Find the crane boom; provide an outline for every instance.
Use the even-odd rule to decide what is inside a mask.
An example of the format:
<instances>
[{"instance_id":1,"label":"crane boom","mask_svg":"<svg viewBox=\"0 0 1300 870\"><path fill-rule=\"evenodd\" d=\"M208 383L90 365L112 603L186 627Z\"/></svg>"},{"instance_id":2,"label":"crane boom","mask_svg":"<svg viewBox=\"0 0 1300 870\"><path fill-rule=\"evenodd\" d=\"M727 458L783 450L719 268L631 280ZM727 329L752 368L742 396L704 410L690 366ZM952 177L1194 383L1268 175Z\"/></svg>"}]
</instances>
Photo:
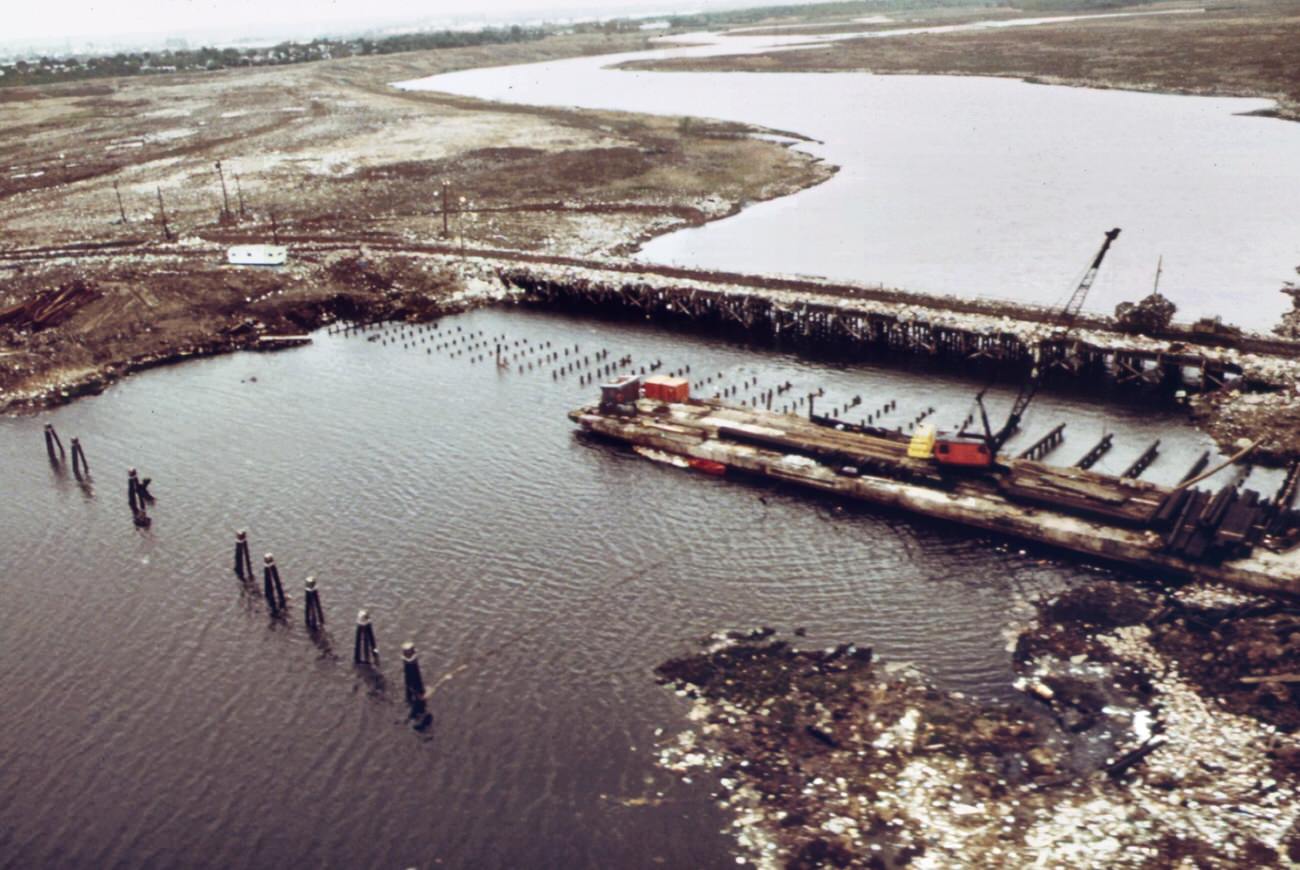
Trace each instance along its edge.
<instances>
[{"instance_id":1,"label":"crane boom","mask_svg":"<svg viewBox=\"0 0 1300 870\"><path fill-rule=\"evenodd\" d=\"M941 464L983 466L993 465L1000 450L1016 431L1023 416L1043 382L1042 341L1029 348L1032 356L1030 375L1022 382L1005 424L996 432L992 432L983 400L984 390L976 396L984 429L982 441L973 443L959 439L940 439L936 442L935 457ZM1121 233L1118 227L1105 233L1104 241L1081 280L1062 309L1052 320L1053 330L1052 339L1059 341L1065 338L1073 328L1102 263L1111 245Z\"/></svg>"},{"instance_id":2,"label":"crane boom","mask_svg":"<svg viewBox=\"0 0 1300 870\"><path fill-rule=\"evenodd\" d=\"M1022 384L1005 424L998 432L990 435L986 432L991 453L995 455L1016 431L1024 414L1042 383L1044 371L1041 359L1042 347L1040 342L1030 349L1033 356L1030 375ZM1105 234L1105 240L1085 274L1064 307L1054 320L1055 329L1052 337L1058 341L1064 339L1073 328L1079 313L1095 280L1102 262L1112 244L1120 233L1120 228L1115 228Z\"/></svg>"}]
</instances>

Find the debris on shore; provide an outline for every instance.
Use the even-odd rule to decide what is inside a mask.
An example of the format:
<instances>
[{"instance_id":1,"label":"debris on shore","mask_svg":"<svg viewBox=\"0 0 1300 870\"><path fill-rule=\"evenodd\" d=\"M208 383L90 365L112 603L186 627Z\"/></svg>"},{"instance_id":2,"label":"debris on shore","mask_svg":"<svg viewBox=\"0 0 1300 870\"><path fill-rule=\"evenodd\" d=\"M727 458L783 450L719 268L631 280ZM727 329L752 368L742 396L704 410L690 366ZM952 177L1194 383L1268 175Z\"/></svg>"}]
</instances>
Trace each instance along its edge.
<instances>
[{"instance_id":1,"label":"debris on shore","mask_svg":"<svg viewBox=\"0 0 1300 870\"><path fill-rule=\"evenodd\" d=\"M870 649L847 644L828 650L800 650L764 634L714 637L704 650L661 664L657 674L691 702L689 727L660 746L659 762L689 779L708 777L734 815L733 832L743 860L764 867L1044 867L1277 866L1300 859L1300 743L1294 735L1300 719L1288 688L1300 667L1300 607L1203 586L1166 592L1102 581L1041 604L1036 622L1016 634L1014 663L1025 701L1015 705L987 702L935 687L913 670L876 661Z\"/></svg>"},{"instance_id":2,"label":"debris on shore","mask_svg":"<svg viewBox=\"0 0 1300 870\"><path fill-rule=\"evenodd\" d=\"M1158 292L1154 292L1134 303L1122 302L1116 307L1114 316L1117 325L1122 331L1145 334L1157 334L1168 329L1178 308L1173 302Z\"/></svg>"}]
</instances>

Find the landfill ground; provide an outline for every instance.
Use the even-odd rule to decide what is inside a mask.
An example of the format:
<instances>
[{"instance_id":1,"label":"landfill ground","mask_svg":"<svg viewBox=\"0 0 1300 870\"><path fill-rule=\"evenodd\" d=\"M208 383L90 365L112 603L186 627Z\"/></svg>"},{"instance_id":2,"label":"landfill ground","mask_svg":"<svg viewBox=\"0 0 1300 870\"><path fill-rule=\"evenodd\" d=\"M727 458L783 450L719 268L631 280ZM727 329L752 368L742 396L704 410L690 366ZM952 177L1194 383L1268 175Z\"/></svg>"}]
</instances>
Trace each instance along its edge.
<instances>
[{"instance_id":1,"label":"landfill ground","mask_svg":"<svg viewBox=\"0 0 1300 870\"><path fill-rule=\"evenodd\" d=\"M0 91L5 123L0 135L0 407L30 408L104 385L127 371L188 356L246 346L260 334L295 333L335 316L377 317L428 309L465 290L454 265L411 262L391 253L358 256L367 241L434 243L450 254L466 246L565 254L617 254L654 235L735 213L743 204L785 195L820 182L835 170L760 130L673 118L498 105L449 95L397 91L389 83L464 68L627 50L645 46L645 36L568 35L522 44L355 58L274 68L139 77ZM232 241L272 241L278 236L329 241L352 252L327 258L294 255L283 270L225 266L224 249Z\"/></svg>"},{"instance_id":2,"label":"landfill ground","mask_svg":"<svg viewBox=\"0 0 1300 870\"><path fill-rule=\"evenodd\" d=\"M799 649L799 637L773 637L771 628L706 638L703 649L662 664L657 673L689 703L686 727L663 734L658 752L661 766L716 789L715 797L732 811L732 832L744 861L763 867L1186 867L1190 868L1285 867L1300 861L1300 745L1295 692L1300 675L1300 607L1203 586L1161 589L1102 580L1037 604L1037 618L1008 637L1023 701L1014 705L993 703L937 688L912 667L873 659L869 638L828 650Z\"/></svg>"}]
</instances>

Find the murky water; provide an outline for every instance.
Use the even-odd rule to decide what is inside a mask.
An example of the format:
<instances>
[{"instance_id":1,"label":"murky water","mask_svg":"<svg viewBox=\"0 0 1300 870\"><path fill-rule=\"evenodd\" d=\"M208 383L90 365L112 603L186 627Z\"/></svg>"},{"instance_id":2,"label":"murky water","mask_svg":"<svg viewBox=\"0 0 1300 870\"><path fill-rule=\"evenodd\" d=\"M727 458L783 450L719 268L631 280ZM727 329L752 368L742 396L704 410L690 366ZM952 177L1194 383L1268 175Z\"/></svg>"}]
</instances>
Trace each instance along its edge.
<instances>
[{"instance_id":1,"label":"murky water","mask_svg":"<svg viewBox=\"0 0 1300 870\"><path fill-rule=\"evenodd\" d=\"M248 866L701 867L735 865L707 784L677 785L652 766L657 728L680 728L681 702L652 682L652 667L718 629L764 624L808 630L808 644L859 641L893 660L914 660L943 685L1006 698L1009 667L1002 630L1027 599L1097 570L1038 552L1021 553L962 530L749 483L694 476L579 437L564 413L593 393L573 376L552 381L549 368L507 373L431 350L437 338L413 347L320 335L314 345L273 355L237 355L151 372L40 418L0 420L0 545L5 593L0 615L0 746L0 853L15 866ZM690 363L694 376L826 387L825 407L862 393L864 410L896 397L900 423L933 404L941 424L961 419L978 383L928 381L895 368L826 365L633 325L518 311L483 311L442 321L440 335L494 334L664 362L667 369ZM1121 468L1156 436L1167 445L1150 478L1175 480L1207 442L1173 415L1046 398L1037 404L1024 438L1068 418L1064 461L1083 453L1104 428L1119 433L1108 467ZM248 527L255 556L273 550L295 607L287 622L275 622L230 572L234 529ZM422 735L408 725L396 648L406 638L419 643L426 682L435 684L433 729ZM86 489L47 464L40 429L46 420L85 444L96 480ZM382 683L351 665L353 622L358 607L370 607L383 656ZM154 480L153 528L138 532L126 507L125 468L134 465ZM333 645L317 646L301 626L301 580L318 576Z\"/></svg>"},{"instance_id":2,"label":"murky water","mask_svg":"<svg viewBox=\"0 0 1300 870\"><path fill-rule=\"evenodd\" d=\"M920 291L1043 302L1064 302L1107 228L1125 229L1089 299L1089 309L1105 312L1150 292L1160 256L1165 264L1159 288L1179 306L1180 320L1218 314L1240 325L1267 330L1290 303L1277 290L1300 263L1300 163L1300 124L1242 114L1271 107L1269 100L1186 97L1036 85L1008 79L842 74L655 73L610 69L620 62L649 58L758 51L768 45L843 39L839 36L732 37L716 45L458 72L401 85L535 105L565 105L716 118L792 131L820 141L803 147L842 169L831 181L793 196L746 207L738 216L657 238L643 248L646 260L721 269L818 275ZM1023 20L982 26L1025 26Z\"/></svg>"}]
</instances>

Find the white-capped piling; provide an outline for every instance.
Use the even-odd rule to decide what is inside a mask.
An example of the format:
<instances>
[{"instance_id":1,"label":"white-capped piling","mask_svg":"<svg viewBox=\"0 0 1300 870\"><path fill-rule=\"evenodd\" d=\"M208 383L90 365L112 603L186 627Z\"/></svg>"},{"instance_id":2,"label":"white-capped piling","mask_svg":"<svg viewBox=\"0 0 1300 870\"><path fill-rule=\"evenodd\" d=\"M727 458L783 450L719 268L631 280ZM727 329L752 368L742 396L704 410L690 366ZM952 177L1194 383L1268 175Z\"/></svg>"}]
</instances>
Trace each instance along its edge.
<instances>
[{"instance_id":1,"label":"white-capped piling","mask_svg":"<svg viewBox=\"0 0 1300 870\"><path fill-rule=\"evenodd\" d=\"M354 648L354 662L360 664L379 664L379 654L372 625L368 611L363 609L358 612Z\"/></svg>"},{"instance_id":2,"label":"white-capped piling","mask_svg":"<svg viewBox=\"0 0 1300 870\"><path fill-rule=\"evenodd\" d=\"M254 574L251 563L251 558L246 530L241 529L237 531L234 555L234 571L241 580L253 580Z\"/></svg>"},{"instance_id":3,"label":"white-capped piling","mask_svg":"<svg viewBox=\"0 0 1300 870\"><path fill-rule=\"evenodd\" d=\"M425 699L425 687L422 677L416 649L413 642L408 641L402 644L401 651L403 663L406 700L413 705L421 705Z\"/></svg>"},{"instance_id":4,"label":"white-capped piling","mask_svg":"<svg viewBox=\"0 0 1300 870\"><path fill-rule=\"evenodd\" d=\"M325 620L317 586L316 579L312 576L308 576L305 580L305 622L309 630L315 631L324 625Z\"/></svg>"}]
</instances>

